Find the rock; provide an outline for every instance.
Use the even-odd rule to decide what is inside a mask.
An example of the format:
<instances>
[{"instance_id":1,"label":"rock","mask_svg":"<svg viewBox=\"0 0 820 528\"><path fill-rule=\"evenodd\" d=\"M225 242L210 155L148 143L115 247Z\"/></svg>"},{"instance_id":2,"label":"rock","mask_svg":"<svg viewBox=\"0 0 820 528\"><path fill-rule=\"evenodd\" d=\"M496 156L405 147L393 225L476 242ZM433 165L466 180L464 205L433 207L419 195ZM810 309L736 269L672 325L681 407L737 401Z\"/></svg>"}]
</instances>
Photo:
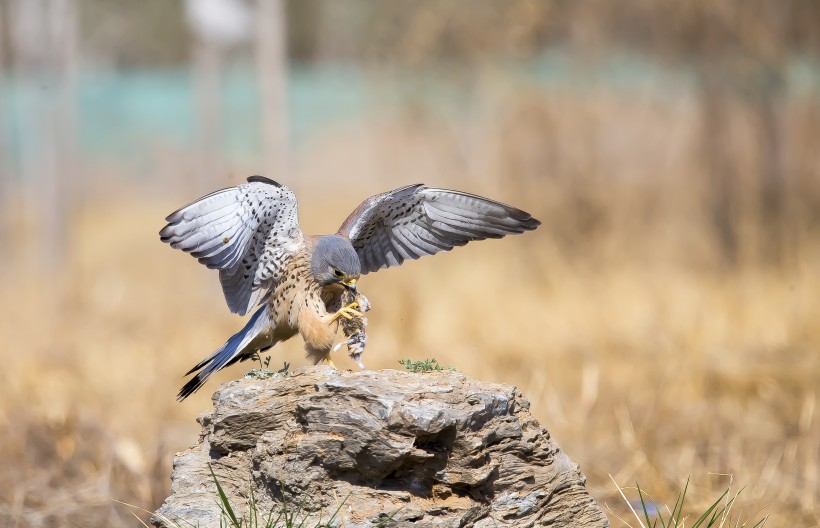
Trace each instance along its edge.
<instances>
[{"instance_id":1,"label":"rock","mask_svg":"<svg viewBox=\"0 0 820 528\"><path fill-rule=\"evenodd\" d=\"M252 488L259 512L280 511L283 497L291 511L301 505L311 527L328 520L339 509L332 525L350 528L395 527L609 527L607 519L584 488L585 477L529 412L529 403L515 387L478 381L456 372L413 373L393 370L342 372L321 365L266 379L244 379L225 384L214 394L214 413L200 416L202 431L198 445L176 456L172 477L172 494L155 514L154 526L164 527L163 517L184 526L219 527L218 497L209 467L209 463L234 507L247 515L247 496Z\"/></svg>"}]
</instances>

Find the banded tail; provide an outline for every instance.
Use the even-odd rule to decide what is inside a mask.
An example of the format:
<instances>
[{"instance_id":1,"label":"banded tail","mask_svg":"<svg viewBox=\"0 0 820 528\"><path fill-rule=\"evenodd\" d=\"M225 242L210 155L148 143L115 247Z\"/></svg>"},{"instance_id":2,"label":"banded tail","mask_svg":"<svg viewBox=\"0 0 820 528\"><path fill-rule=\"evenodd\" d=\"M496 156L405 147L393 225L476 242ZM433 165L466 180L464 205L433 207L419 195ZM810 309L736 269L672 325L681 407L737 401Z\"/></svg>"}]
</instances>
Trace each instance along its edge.
<instances>
[{"instance_id":1,"label":"banded tail","mask_svg":"<svg viewBox=\"0 0 820 528\"><path fill-rule=\"evenodd\" d=\"M195 392L216 372L237 362L249 359L255 352L270 349L276 342L271 335L271 318L267 303L257 310L242 330L233 335L228 341L210 355L201 361L185 374L186 376L196 372L198 373L184 385L177 395L177 400L181 401Z\"/></svg>"}]
</instances>

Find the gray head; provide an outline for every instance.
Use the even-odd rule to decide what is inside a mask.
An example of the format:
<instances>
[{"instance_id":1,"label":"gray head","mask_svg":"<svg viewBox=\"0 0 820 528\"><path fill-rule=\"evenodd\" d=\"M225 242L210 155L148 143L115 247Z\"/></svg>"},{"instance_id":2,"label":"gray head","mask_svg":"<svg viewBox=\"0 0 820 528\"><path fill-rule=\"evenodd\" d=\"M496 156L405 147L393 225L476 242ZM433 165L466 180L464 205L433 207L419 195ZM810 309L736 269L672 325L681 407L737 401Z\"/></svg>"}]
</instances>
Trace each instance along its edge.
<instances>
[{"instance_id":1,"label":"gray head","mask_svg":"<svg viewBox=\"0 0 820 528\"><path fill-rule=\"evenodd\" d=\"M350 289L355 289L355 284L361 273L360 261L354 248L347 239L337 235L328 235L320 238L314 251L311 262L311 271L315 280L323 286L338 284Z\"/></svg>"}]
</instances>

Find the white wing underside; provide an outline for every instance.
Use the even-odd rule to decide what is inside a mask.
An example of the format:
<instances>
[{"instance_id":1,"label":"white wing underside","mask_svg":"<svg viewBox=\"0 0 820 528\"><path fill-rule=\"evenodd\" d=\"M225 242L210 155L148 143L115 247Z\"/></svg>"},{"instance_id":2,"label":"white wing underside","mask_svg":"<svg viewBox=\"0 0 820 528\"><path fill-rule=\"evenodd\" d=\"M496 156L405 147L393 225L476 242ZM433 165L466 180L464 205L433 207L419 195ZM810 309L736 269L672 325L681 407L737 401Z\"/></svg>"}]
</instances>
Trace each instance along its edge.
<instances>
[{"instance_id":1,"label":"white wing underside","mask_svg":"<svg viewBox=\"0 0 820 528\"><path fill-rule=\"evenodd\" d=\"M266 300L272 288L281 278L285 264L290 257L304 246L304 239L298 224L296 198L292 191L285 186L261 177L250 177L247 183L212 193L173 213L166 218L168 224L160 232L161 240L192 255L209 268L218 270L225 298L231 311L243 315Z\"/></svg>"}]
</instances>

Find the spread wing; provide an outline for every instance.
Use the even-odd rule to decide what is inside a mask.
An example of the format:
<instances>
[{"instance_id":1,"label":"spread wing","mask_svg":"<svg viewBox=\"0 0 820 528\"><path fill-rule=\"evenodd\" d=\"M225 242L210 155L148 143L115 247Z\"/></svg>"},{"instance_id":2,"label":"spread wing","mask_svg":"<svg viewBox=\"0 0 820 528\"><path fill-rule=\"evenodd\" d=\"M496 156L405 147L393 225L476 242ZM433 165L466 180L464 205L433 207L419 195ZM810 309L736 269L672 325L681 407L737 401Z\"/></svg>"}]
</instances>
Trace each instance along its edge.
<instances>
[{"instance_id":1,"label":"spread wing","mask_svg":"<svg viewBox=\"0 0 820 528\"><path fill-rule=\"evenodd\" d=\"M167 224L160 232L161 240L192 255L209 268L219 270L220 280L227 303L233 313L244 315L266 299L271 287L281 278L285 261L304 246L304 239L298 225L296 197L288 187L260 176L251 176L247 183L212 193L178 210L166 218Z\"/></svg>"},{"instance_id":2,"label":"spread wing","mask_svg":"<svg viewBox=\"0 0 820 528\"><path fill-rule=\"evenodd\" d=\"M396 266L408 259L415 259L464 245L470 241L521 233L538 227L540 222L524 211L486 198L458 191L425 187L419 183L368 198L347 218L339 230L340 235L347 236L359 255L363 273L373 272L386 267Z\"/></svg>"}]
</instances>

